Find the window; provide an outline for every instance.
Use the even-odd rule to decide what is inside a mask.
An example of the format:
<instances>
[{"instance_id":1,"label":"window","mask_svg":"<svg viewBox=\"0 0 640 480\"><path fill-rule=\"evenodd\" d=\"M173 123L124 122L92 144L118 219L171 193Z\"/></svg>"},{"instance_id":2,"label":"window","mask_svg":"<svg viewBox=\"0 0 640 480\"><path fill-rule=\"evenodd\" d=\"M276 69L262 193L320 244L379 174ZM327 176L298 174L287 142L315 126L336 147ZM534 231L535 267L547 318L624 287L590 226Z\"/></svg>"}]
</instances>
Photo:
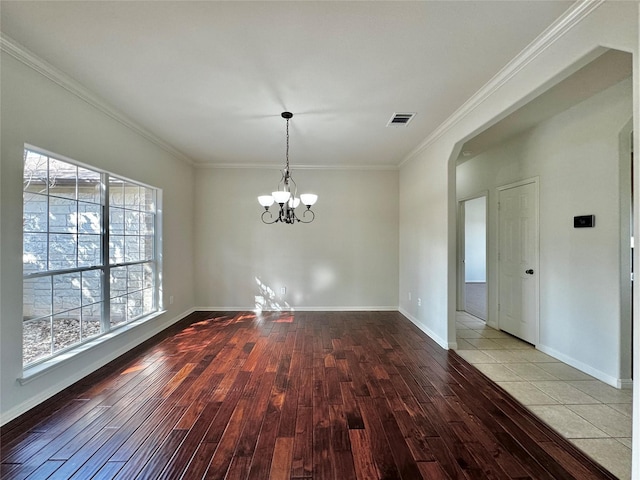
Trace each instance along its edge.
<instances>
[{"instance_id":1,"label":"window","mask_svg":"<svg viewBox=\"0 0 640 480\"><path fill-rule=\"evenodd\" d=\"M27 366L52 357L74 346L157 311L159 302L158 283L156 208L157 190L152 188L74 163L28 147L24 152L23 227L23 364Z\"/></svg>"}]
</instances>

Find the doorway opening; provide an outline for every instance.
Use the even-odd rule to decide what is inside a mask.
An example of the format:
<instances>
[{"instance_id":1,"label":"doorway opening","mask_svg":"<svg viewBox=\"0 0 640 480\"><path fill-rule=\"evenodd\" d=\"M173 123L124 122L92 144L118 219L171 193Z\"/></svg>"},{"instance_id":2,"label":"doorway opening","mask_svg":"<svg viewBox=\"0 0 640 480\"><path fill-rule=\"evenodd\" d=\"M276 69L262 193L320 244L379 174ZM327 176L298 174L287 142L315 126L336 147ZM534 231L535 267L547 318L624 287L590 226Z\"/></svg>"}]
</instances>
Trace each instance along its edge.
<instances>
[{"instance_id":1,"label":"doorway opening","mask_svg":"<svg viewBox=\"0 0 640 480\"><path fill-rule=\"evenodd\" d=\"M482 194L476 197L467 199L460 202L460 237L462 241L460 256L460 277L461 281L459 286L460 296L459 309L464 311L486 322L488 315L487 258L487 194Z\"/></svg>"}]
</instances>

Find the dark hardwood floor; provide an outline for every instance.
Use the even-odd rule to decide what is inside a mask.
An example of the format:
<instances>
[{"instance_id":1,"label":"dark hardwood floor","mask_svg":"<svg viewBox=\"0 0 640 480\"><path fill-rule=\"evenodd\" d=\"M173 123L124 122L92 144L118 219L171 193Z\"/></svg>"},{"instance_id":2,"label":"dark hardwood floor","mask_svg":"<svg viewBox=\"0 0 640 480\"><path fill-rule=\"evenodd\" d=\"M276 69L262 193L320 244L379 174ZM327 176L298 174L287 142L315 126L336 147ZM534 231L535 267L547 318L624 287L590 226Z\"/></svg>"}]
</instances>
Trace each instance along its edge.
<instances>
[{"instance_id":1,"label":"dark hardwood floor","mask_svg":"<svg viewBox=\"0 0 640 480\"><path fill-rule=\"evenodd\" d=\"M442 349L397 312L301 313L266 314L197 312L179 324L1 428L2 479L242 479L420 479L596 479L615 478L543 424L460 357Z\"/></svg>"}]
</instances>

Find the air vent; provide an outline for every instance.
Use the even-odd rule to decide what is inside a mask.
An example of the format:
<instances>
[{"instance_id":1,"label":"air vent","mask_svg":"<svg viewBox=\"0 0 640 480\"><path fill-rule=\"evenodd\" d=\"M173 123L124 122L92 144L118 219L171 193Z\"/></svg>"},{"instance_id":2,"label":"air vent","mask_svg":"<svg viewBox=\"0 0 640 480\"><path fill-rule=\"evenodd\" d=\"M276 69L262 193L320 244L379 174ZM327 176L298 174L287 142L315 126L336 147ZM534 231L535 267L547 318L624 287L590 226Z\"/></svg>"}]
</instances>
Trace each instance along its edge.
<instances>
[{"instance_id":1,"label":"air vent","mask_svg":"<svg viewBox=\"0 0 640 480\"><path fill-rule=\"evenodd\" d=\"M386 126L406 126L411 120L415 115L415 113L394 113Z\"/></svg>"}]
</instances>

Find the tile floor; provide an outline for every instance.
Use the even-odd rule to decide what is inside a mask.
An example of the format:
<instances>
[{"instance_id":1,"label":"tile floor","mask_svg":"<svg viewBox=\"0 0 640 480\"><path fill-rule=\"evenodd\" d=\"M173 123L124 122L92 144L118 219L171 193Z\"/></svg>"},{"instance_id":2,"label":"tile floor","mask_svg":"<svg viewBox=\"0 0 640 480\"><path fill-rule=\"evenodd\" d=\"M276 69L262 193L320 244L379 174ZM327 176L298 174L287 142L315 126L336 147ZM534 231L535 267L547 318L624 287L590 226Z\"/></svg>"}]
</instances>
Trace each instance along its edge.
<instances>
[{"instance_id":1,"label":"tile floor","mask_svg":"<svg viewBox=\"0 0 640 480\"><path fill-rule=\"evenodd\" d=\"M541 419L618 477L626 480L631 478L631 465L632 391L616 389L596 379L537 350L530 345L502 332L486 326L484 322L464 312L457 312L457 353L502 387Z\"/></svg>"}]
</instances>

